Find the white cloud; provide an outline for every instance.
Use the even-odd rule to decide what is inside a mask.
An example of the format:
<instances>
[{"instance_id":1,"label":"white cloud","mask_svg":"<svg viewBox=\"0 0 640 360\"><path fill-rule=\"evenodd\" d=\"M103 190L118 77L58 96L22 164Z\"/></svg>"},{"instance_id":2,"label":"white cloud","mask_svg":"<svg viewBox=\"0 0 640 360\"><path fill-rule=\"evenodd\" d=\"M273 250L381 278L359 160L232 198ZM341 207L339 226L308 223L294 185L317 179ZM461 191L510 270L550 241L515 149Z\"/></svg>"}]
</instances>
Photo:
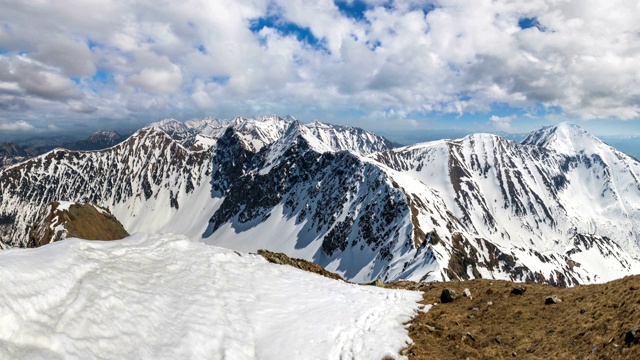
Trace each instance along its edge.
<instances>
[{"instance_id":1,"label":"white cloud","mask_svg":"<svg viewBox=\"0 0 640 360\"><path fill-rule=\"evenodd\" d=\"M72 80L53 69L43 64L23 56L13 56L9 57L0 55L0 83L4 83L4 88L11 88L21 93L51 100L79 99L83 96L76 88Z\"/></svg>"},{"instance_id":2,"label":"white cloud","mask_svg":"<svg viewBox=\"0 0 640 360\"><path fill-rule=\"evenodd\" d=\"M69 109L74 112L81 113L89 114L93 113L97 111L97 108L94 106L92 106L82 102L73 102L69 104Z\"/></svg>"},{"instance_id":3,"label":"white cloud","mask_svg":"<svg viewBox=\"0 0 640 360\"><path fill-rule=\"evenodd\" d=\"M18 120L20 121L6 123L0 122L0 131L15 132L28 132L36 130L36 128L27 122L23 120Z\"/></svg>"},{"instance_id":4,"label":"white cloud","mask_svg":"<svg viewBox=\"0 0 640 360\"><path fill-rule=\"evenodd\" d=\"M507 116L501 117L496 115L492 115L489 120L493 123L494 127L498 129L498 130L507 131L511 129L511 122L517 117L514 115Z\"/></svg>"},{"instance_id":5,"label":"white cloud","mask_svg":"<svg viewBox=\"0 0 640 360\"><path fill-rule=\"evenodd\" d=\"M138 87L151 92L169 93L178 91L182 82L182 74L180 70L177 66L173 64L165 68L154 67L144 68L140 73L132 75L128 80L128 83L133 86Z\"/></svg>"},{"instance_id":6,"label":"white cloud","mask_svg":"<svg viewBox=\"0 0 640 360\"><path fill-rule=\"evenodd\" d=\"M91 52L86 43L62 37L64 38L56 38L46 42L37 45L37 51L33 54L33 58L59 68L67 75L75 77L87 76L91 76L96 72L96 67L93 61Z\"/></svg>"},{"instance_id":7,"label":"white cloud","mask_svg":"<svg viewBox=\"0 0 640 360\"><path fill-rule=\"evenodd\" d=\"M640 7L626 1L566 0L495 0L371 1L363 22L343 15L331 0L313 1L258 0L250 2L219 0L191 0L157 5L156 1L144 0L134 2L50 0L34 2L6 0L0 6L0 47L8 52L0 57L0 93L7 116L13 119L37 118L53 112L45 110L46 101L59 119L79 119L99 107L100 114L120 118L143 113L150 117L164 117L191 111L219 116L250 115L255 111L278 112L323 119L336 119L348 112L354 122L377 118L390 110L406 115L383 118L395 122L414 114L490 112L494 104L505 104L516 109L536 107L560 109L561 114L576 119L639 119L640 45ZM320 47L300 41L298 35L267 26L256 34L249 28L259 17L276 16L283 22L307 29L322 43ZM540 28L521 29L517 24L521 18L537 19ZM93 77L97 70L109 74L108 80ZM496 126L507 127L510 121L492 121Z\"/></svg>"}]
</instances>

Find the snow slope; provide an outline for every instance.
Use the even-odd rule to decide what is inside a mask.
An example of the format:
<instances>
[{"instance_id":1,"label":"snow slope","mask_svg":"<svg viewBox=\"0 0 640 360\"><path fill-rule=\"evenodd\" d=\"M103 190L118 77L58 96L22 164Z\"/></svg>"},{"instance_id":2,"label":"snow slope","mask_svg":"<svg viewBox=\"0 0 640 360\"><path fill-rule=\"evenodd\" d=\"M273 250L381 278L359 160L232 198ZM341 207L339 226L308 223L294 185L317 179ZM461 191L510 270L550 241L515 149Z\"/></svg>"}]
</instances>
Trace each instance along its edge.
<instances>
[{"instance_id":1,"label":"snow slope","mask_svg":"<svg viewBox=\"0 0 640 360\"><path fill-rule=\"evenodd\" d=\"M409 339L404 324L416 311L421 293L355 285L329 279L289 267L271 264L256 255L242 254L216 247L191 242L182 236L136 234L121 241L105 242L70 239L36 249L3 251L0 257L0 359L83 359L98 358L123 359L380 359L386 356L396 358Z\"/></svg>"}]
</instances>

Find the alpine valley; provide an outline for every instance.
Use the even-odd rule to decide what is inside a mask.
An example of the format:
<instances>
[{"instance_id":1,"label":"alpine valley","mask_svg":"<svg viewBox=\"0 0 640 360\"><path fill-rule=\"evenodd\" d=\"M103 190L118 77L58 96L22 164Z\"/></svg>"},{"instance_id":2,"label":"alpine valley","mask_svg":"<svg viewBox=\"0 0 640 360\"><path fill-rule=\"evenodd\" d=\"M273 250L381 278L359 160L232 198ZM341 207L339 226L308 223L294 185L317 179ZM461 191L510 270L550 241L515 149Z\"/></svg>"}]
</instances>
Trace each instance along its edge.
<instances>
[{"instance_id":1,"label":"alpine valley","mask_svg":"<svg viewBox=\"0 0 640 360\"><path fill-rule=\"evenodd\" d=\"M274 116L225 120L208 118L184 122L168 119L149 125L113 147L92 151L58 149L0 168L0 247L27 247L30 228L43 208L53 201L92 202L114 214L128 232L181 233L193 240L241 251L265 249L312 261L350 280L359 282L407 280L439 281L487 278L538 282L564 286L603 282L640 272L640 162L608 145L574 125L566 123L533 131L520 143L490 134L475 134L456 140L443 140L396 148L394 142L360 129L317 122L304 124L294 119Z\"/></svg>"}]
</instances>

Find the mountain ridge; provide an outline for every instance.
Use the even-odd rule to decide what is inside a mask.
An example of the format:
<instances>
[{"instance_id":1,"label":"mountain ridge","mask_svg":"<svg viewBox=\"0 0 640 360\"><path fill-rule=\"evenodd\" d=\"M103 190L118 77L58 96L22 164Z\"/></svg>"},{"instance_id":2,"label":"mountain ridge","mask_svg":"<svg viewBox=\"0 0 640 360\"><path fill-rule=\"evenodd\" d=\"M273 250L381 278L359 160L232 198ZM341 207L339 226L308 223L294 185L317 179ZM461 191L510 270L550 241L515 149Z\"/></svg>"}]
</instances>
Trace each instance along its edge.
<instances>
[{"instance_id":1,"label":"mountain ridge","mask_svg":"<svg viewBox=\"0 0 640 360\"><path fill-rule=\"evenodd\" d=\"M93 201L109 209L129 231L178 232L203 242L251 252L264 248L311 260L351 280L365 282L375 280L454 280L484 277L567 285L598 282L640 271L638 252L640 188L637 181L640 164L601 144L598 153L570 155L535 145L519 144L494 135L476 134L457 140L445 140L393 149L382 139L361 131L319 123L310 126L293 119L266 117L257 119L238 118L226 123L212 119L190 122L191 129L207 129L224 124L224 133L203 148L172 137L157 126L145 127L117 146L94 152L55 151L0 171L0 212L6 220L0 223L0 236L6 246L21 246L20 231L31 222L33 207L52 200ZM601 195L593 208L594 198L578 198L579 193ZM370 153L377 145L388 149ZM203 134L190 130L193 139Z\"/></svg>"}]
</instances>

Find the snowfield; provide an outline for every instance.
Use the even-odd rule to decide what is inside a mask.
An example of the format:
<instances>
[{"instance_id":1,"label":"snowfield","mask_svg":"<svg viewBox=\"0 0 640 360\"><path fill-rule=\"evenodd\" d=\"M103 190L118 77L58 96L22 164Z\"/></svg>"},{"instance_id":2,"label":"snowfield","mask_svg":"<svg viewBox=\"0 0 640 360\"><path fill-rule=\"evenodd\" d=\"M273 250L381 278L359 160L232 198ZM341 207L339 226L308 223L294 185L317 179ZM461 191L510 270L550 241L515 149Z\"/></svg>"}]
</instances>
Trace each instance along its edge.
<instances>
[{"instance_id":1,"label":"snowfield","mask_svg":"<svg viewBox=\"0 0 640 360\"><path fill-rule=\"evenodd\" d=\"M136 234L123 240L106 242L69 239L39 248L7 250L0 254L0 358L5 359L283 359L380 359L386 356L397 358L400 350L410 341L404 324L417 310L421 293L354 285L332 280L286 266L270 264L260 257L193 242L182 236Z\"/></svg>"}]
</instances>

